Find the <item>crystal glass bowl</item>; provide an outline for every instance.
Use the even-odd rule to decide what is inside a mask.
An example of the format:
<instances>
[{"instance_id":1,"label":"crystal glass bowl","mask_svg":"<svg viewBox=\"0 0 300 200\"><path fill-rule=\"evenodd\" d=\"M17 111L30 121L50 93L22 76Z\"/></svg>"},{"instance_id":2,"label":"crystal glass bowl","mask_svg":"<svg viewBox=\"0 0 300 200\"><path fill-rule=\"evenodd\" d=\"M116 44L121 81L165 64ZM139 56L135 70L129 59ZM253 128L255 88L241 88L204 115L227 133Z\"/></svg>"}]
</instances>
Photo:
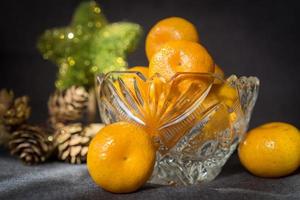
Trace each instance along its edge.
<instances>
[{"instance_id":1,"label":"crystal glass bowl","mask_svg":"<svg viewBox=\"0 0 300 200\"><path fill-rule=\"evenodd\" d=\"M259 80L255 77L242 77L238 78L233 74L226 81L214 74L196 73L178 73L168 81L158 74L148 79L139 72L128 71L118 72L97 75L96 88L96 93L101 117L104 123L108 124L120 121L127 121L143 127L152 137L157 149L157 158L153 174L149 182L159 184L171 184L182 185L197 184L214 179L220 172L222 167L236 148L237 145L246 132L252 110L258 95Z\"/></svg>"}]
</instances>

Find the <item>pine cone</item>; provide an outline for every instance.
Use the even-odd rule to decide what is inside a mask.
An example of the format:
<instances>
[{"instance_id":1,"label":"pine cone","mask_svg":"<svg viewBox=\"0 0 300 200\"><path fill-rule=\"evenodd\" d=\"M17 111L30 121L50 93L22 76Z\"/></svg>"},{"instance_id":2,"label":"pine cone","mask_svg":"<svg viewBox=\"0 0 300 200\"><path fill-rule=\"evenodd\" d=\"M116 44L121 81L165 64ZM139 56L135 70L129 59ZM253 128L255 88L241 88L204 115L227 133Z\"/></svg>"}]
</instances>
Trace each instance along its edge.
<instances>
[{"instance_id":1,"label":"pine cone","mask_svg":"<svg viewBox=\"0 0 300 200\"><path fill-rule=\"evenodd\" d=\"M57 129L63 126L63 123L77 120L81 118L86 108L88 100L88 94L86 90L82 87L79 87L73 86L68 89L64 91L57 91L51 96L50 97L48 103L48 108L50 116L50 121L52 125L55 129Z\"/></svg>"},{"instance_id":2,"label":"pine cone","mask_svg":"<svg viewBox=\"0 0 300 200\"><path fill-rule=\"evenodd\" d=\"M14 95L12 91L9 91L5 89L1 89L3 90L0 90L0 118L2 117L9 108L11 105L13 101Z\"/></svg>"},{"instance_id":3,"label":"pine cone","mask_svg":"<svg viewBox=\"0 0 300 200\"><path fill-rule=\"evenodd\" d=\"M26 121L29 118L31 109L28 104L29 100L29 97L27 96L21 96L23 97L16 98L13 103L9 108L4 114L2 118L3 122L6 126L15 126L20 125Z\"/></svg>"},{"instance_id":4,"label":"pine cone","mask_svg":"<svg viewBox=\"0 0 300 200\"><path fill-rule=\"evenodd\" d=\"M58 151L58 158L61 160L69 162L73 164L79 164L85 162L88 150L88 146L90 142L93 137L104 125L102 124L92 124L84 128L82 124L80 123L74 123L65 126L59 129L56 133L54 137L54 142L57 147Z\"/></svg>"},{"instance_id":5,"label":"pine cone","mask_svg":"<svg viewBox=\"0 0 300 200\"><path fill-rule=\"evenodd\" d=\"M42 162L44 162L50 155L52 153L53 147L52 137L47 134L41 127L29 125L22 125L18 130L14 131L12 135L12 139L10 140L9 145L10 151L12 155L17 155L24 163L29 164L36 164Z\"/></svg>"}]
</instances>

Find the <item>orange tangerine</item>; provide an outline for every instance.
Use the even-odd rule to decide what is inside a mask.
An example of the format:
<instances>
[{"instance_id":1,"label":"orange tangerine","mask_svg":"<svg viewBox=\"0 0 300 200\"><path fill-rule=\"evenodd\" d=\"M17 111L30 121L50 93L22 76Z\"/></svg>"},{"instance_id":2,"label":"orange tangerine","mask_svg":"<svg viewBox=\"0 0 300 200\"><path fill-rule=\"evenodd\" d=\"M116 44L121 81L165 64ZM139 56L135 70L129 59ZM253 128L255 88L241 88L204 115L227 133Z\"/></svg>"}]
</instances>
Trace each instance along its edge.
<instances>
[{"instance_id":1,"label":"orange tangerine","mask_svg":"<svg viewBox=\"0 0 300 200\"><path fill-rule=\"evenodd\" d=\"M169 41L176 40L186 40L196 42L198 42L199 39L197 31L194 25L190 22L185 19L178 17L171 17L164 19L155 24L149 32L146 39L146 52L148 60L150 60L153 55L159 50L162 45Z\"/></svg>"},{"instance_id":2,"label":"orange tangerine","mask_svg":"<svg viewBox=\"0 0 300 200\"><path fill-rule=\"evenodd\" d=\"M274 122L272 123L268 123L253 129L248 133L244 139L240 144L238 150L238 154L241 162L245 168L253 174L257 176L266 177L276 177L285 176L295 171L299 167L300 163L300 134L299 130L295 127L289 124L280 122Z\"/></svg>"},{"instance_id":3,"label":"orange tangerine","mask_svg":"<svg viewBox=\"0 0 300 200\"><path fill-rule=\"evenodd\" d=\"M201 72L203 73L214 72L214 63L212 58L207 51L203 46L197 43L188 41L181 40L179 41L171 41L162 46L162 47L152 58L150 62L149 69L149 75L150 77L156 73L160 74L167 79L169 79L174 76L176 72Z\"/></svg>"},{"instance_id":4,"label":"orange tangerine","mask_svg":"<svg viewBox=\"0 0 300 200\"><path fill-rule=\"evenodd\" d=\"M152 173L155 161L156 152L151 139L150 135L141 128L135 125L125 122L120 122L111 124L101 129L97 135L92 140L89 146L87 158L87 165L89 173L96 184L108 191L116 193L126 193L135 191L139 188L148 180Z\"/></svg>"}]
</instances>

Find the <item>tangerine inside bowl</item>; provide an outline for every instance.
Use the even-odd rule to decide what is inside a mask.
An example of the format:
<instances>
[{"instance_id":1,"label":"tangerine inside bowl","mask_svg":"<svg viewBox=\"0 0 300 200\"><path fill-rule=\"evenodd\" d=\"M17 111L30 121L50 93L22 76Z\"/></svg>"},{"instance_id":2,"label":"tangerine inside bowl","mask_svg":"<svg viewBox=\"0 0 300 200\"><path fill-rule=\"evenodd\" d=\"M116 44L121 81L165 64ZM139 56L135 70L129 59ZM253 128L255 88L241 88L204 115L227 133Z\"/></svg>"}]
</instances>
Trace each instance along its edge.
<instances>
[{"instance_id":1,"label":"tangerine inside bowl","mask_svg":"<svg viewBox=\"0 0 300 200\"><path fill-rule=\"evenodd\" d=\"M256 77L245 77L237 78L234 74L225 80L212 73L178 73L167 80L158 73L148 79L141 73L137 71L114 71L106 74L97 75L96 87L98 104L102 121L107 124L119 121L127 121L143 127L151 136L158 151L155 169L150 182L161 184L177 184L182 185L196 184L211 180L216 177L225 163L236 147L238 143L245 134L258 93L259 81Z\"/></svg>"}]
</instances>

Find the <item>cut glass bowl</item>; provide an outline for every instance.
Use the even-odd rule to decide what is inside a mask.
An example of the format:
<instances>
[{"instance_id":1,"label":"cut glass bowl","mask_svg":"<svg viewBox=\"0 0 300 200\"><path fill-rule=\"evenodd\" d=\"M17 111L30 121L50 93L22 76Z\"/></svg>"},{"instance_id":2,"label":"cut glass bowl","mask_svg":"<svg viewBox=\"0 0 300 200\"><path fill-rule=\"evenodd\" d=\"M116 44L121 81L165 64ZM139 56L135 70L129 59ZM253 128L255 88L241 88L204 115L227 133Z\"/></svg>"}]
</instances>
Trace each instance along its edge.
<instances>
[{"instance_id":1,"label":"cut glass bowl","mask_svg":"<svg viewBox=\"0 0 300 200\"><path fill-rule=\"evenodd\" d=\"M120 121L127 121L143 127L151 136L158 151L154 171L149 182L157 184L167 184L184 185L197 184L212 180L220 173L221 169L245 134L258 93L259 81L256 77L242 77L238 78L233 74L226 81L214 74L196 73L178 73L168 81L158 74L148 79L139 72L128 71L116 72L97 75L96 90L100 115L104 123L108 124Z\"/></svg>"}]
</instances>

